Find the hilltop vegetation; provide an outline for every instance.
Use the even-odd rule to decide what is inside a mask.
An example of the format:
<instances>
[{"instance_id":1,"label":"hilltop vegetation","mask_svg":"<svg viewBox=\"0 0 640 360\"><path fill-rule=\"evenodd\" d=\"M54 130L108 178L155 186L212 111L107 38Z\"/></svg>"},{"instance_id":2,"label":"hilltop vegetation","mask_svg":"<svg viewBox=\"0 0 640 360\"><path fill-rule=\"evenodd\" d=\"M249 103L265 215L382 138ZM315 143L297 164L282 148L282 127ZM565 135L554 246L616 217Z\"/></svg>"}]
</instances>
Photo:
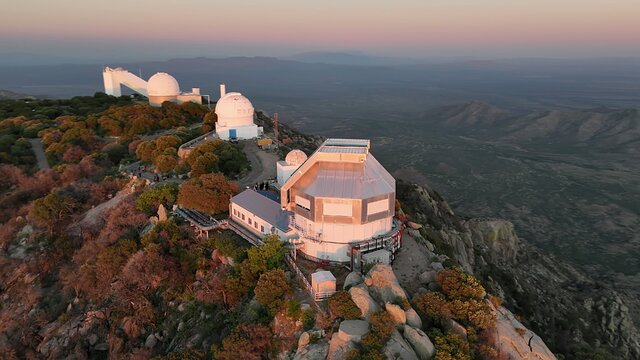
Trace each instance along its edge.
<instances>
[{"instance_id":1,"label":"hilltop vegetation","mask_svg":"<svg viewBox=\"0 0 640 360\"><path fill-rule=\"evenodd\" d=\"M203 288L193 285L194 281L214 276L224 280L228 269L218 271L219 259L211 256L217 244L224 250L238 240L227 233L219 233L209 239L196 238L189 228L171 219L154 225L148 221L162 203L167 209L179 199L178 185L170 183L146 188L143 181L132 181L118 167L138 159L160 173L189 173L192 164L175 158L175 147L201 133L197 124L208 111L199 105L166 103L159 109L136 103L127 98L116 98L97 93L94 97L79 97L69 100L3 100L0 104L1 157L0 174L1 195L0 202L0 289L4 298L0 313L0 347L3 358L45 357L56 358L72 353L82 357L97 357L125 355L147 359L152 352L144 346L151 331L159 337L176 333L176 301L204 311L211 317L221 317L243 299L263 270L259 254L249 255L246 265L259 270L247 272L252 282L231 281L223 301L211 299ZM208 177L216 178L215 191L227 183L227 194L207 204L226 210L229 196L238 191L238 187L221 172L236 176L247 168L248 161L238 146L215 143L192 157L195 184L189 189L196 192ZM31 151L25 139L41 138L51 169L36 171L32 156L17 156ZM224 321L211 322L194 318L193 332L213 341L230 325ZM165 167L155 154L147 158L144 144L161 145L161 154L176 159L175 167ZM210 149L216 157L210 164L198 159ZM245 256L242 251L234 253L238 262ZM182 349L174 346L167 347L167 353ZM82 323L82 331L71 327ZM184 127L196 123L193 131Z\"/></svg>"}]
</instances>

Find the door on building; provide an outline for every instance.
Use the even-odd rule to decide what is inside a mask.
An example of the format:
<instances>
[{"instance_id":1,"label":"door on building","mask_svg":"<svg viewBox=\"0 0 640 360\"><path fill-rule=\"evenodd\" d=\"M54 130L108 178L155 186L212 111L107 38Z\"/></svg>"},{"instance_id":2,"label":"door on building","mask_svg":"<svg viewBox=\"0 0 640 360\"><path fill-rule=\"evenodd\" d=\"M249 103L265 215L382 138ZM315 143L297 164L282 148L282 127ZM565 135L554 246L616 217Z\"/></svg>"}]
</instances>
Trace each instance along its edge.
<instances>
[{"instance_id":1,"label":"door on building","mask_svg":"<svg viewBox=\"0 0 640 360\"><path fill-rule=\"evenodd\" d=\"M237 130L235 129L230 129L229 132L229 138L237 138Z\"/></svg>"}]
</instances>

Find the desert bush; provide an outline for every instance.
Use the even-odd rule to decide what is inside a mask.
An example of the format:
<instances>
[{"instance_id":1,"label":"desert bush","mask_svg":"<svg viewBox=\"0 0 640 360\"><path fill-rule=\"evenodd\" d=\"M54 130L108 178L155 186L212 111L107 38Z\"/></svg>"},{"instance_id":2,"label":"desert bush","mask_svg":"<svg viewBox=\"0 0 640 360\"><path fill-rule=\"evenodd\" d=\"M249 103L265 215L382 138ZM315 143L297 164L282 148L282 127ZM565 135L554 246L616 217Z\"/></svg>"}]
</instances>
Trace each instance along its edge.
<instances>
[{"instance_id":1,"label":"desert bush","mask_svg":"<svg viewBox=\"0 0 640 360\"><path fill-rule=\"evenodd\" d=\"M351 298L351 295L346 291L338 291L329 298L328 303L329 309L332 315L346 320L356 319L362 316L361 310L358 308Z\"/></svg>"},{"instance_id":2,"label":"desert bush","mask_svg":"<svg viewBox=\"0 0 640 360\"><path fill-rule=\"evenodd\" d=\"M447 299L441 293L429 291L424 293L416 295L412 300L417 311L423 315L433 319L436 321L441 322L452 317Z\"/></svg>"},{"instance_id":3,"label":"desert bush","mask_svg":"<svg viewBox=\"0 0 640 360\"><path fill-rule=\"evenodd\" d=\"M481 300L485 294L485 290L477 279L471 275L467 274L458 268L449 268L437 273L436 280L441 287L444 293L450 298L476 299Z\"/></svg>"}]
</instances>

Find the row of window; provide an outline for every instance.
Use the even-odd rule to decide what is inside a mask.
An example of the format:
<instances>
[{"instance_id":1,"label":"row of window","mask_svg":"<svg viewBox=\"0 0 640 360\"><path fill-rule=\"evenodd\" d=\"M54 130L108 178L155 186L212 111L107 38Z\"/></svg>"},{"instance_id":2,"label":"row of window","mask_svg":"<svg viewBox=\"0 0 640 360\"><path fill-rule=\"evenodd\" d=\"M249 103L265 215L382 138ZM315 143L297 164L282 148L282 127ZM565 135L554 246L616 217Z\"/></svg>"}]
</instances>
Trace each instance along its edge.
<instances>
[{"instance_id":1,"label":"row of window","mask_svg":"<svg viewBox=\"0 0 640 360\"><path fill-rule=\"evenodd\" d=\"M233 211L233 215L237 217L241 218L242 221L247 222L249 226L253 226L257 231L259 229L261 233L265 233L265 230L264 225L259 225L257 221L253 221L249 216L248 221L244 220L246 219L245 214L241 212L234 208Z\"/></svg>"}]
</instances>

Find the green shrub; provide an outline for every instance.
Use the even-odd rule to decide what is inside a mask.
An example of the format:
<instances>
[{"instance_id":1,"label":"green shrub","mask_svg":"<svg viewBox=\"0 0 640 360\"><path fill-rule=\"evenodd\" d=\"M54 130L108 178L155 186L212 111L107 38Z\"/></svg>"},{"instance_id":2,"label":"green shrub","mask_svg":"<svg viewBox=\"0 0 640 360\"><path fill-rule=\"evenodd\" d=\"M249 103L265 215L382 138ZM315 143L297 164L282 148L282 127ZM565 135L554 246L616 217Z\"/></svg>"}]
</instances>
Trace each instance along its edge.
<instances>
[{"instance_id":1,"label":"green shrub","mask_svg":"<svg viewBox=\"0 0 640 360\"><path fill-rule=\"evenodd\" d=\"M328 301L329 309L332 315L346 320L355 319L359 318L362 314L360 309L356 305L351 298L349 292L345 291L339 291L330 297Z\"/></svg>"},{"instance_id":2,"label":"green shrub","mask_svg":"<svg viewBox=\"0 0 640 360\"><path fill-rule=\"evenodd\" d=\"M306 331L311 329L315 326L316 318L315 320L315 315L312 309L310 308L306 310L305 310L303 314L302 320L304 329Z\"/></svg>"}]
</instances>

